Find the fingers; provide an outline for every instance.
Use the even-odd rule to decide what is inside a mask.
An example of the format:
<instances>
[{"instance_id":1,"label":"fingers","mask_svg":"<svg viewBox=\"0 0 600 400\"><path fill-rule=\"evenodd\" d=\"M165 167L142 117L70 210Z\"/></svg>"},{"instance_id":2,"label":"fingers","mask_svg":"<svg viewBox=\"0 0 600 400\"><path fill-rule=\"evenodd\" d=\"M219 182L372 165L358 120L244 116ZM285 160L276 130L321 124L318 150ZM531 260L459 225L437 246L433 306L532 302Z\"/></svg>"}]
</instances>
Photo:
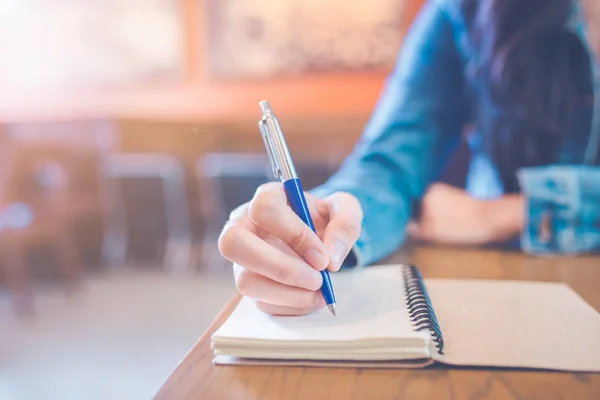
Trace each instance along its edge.
<instances>
[{"instance_id":1,"label":"fingers","mask_svg":"<svg viewBox=\"0 0 600 400\"><path fill-rule=\"evenodd\" d=\"M279 316L300 316L312 313L317 310L314 308L309 308L303 309L290 307L280 306L275 305L261 302L260 300L256 302L258 308L262 311L269 314Z\"/></svg>"},{"instance_id":2,"label":"fingers","mask_svg":"<svg viewBox=\"0 0 600 400\"><path fill-rule=\"evenodd\" d=\"M219 250L224 257L233 263L242 265L251 271L286 285L311 290L319 290L322 284L322 277L320 273L301 260L287 254L268 243L239 223L230 223L225 228L219 238Z\"/></svg>"},{"instance_id":3,"label":"fingers","mask_svg":"<svg viewBox=\"0 0 600 400\"><path fill-rule=\"evenodd\" d=\"M329 255L325 247L319 238L294 212L288 205L285 192L281 184L266 184L260 188L251 203L248 212L250 220L259 227L279 238L316 270L323 270L330 264Z\"/></svg>"},{"instance_id":4,"label":"fingers","mask_svg":"<svg viewBox=\"0 0 600 400\"><path fill-rule=\"evenodd\" d=\"M280 183L264 184L250 203L239 207L234 211L219 238L219 250L224 257L233 263L237 288L242 295L254 299L261 310L274 315L303 315L323 307L325 302L319 290L322 285L322 277L319 271L325 268L338 270L360 234L363 215L358 199L347 193L337 193L323 200L306 196L323 241L289 207L284 189Z\"/></svg>"},{"instance_id":5,"label":"fingers","mask_svg":"<svg viewBox=\"0 0 600 400\"><path fill-rule=\"evenodd\" d=\"M340 269L341 265L349 253L360 234L362 225L363 215L362 209L358 200L353 196L347 193L339 192L330 196L325 199L329 208L330 221L325 230L323 237L323 242L328 250L330 258L330 263L328 267L331 271L336 271Z\"/></svg>"},{"instance_id":6,"label":"fingers","mask_svg":"<svg viewBox=\"0 0 600 400\"><path fill-rule=\"evenodd\" d=\"M245 296L259 301L266 304L297 309L302 309L306 310L320 308L325 306L325 300L319 291L312 291L295 287L288 286L274 281L261 275L242 267L237 266L241 269L236 275L236 285L239 292Z\"/></svg>"}]
</instances>

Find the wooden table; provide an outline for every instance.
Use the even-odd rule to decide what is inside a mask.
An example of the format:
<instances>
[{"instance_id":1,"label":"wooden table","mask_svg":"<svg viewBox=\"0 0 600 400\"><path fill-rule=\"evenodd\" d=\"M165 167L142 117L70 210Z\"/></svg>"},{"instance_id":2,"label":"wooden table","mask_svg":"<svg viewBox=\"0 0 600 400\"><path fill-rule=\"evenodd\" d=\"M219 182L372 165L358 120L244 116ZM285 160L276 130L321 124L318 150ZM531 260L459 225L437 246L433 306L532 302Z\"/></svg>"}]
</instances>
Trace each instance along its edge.
<instances>
[{"instance_id":1,"label":"wooden table","mask_svg":"<svg viewBox=\"0 0 600 400\"><path fill-rule=\"evenodd\" d=\"M565 373L515 370L435 367L424 370L389 370L216 366L212 364L210 336L236 305L240 297L234 296L218 317L176 368L157 395L156 399L287 399L368 399L543 399L600 399L600 374ZM567 283L595 308L600 311L600 257L556 258L536 258L517 253L439 248L421 248L402 252L390 259L388 263L410 261L419 266L425 277L437 278L450 277L554 281Z\"/></svg>"}]
</instances>

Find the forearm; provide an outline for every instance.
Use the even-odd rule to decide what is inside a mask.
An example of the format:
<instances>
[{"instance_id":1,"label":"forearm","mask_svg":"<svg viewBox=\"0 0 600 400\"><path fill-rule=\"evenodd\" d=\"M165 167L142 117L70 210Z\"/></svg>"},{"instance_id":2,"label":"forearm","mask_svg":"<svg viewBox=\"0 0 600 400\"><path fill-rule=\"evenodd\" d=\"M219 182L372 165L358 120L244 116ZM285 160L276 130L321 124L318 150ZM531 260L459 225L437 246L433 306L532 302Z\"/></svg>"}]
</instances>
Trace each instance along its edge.
<instances>
[{"instance_id":1,"label":"forearm","mask_svg":"<svg viewBox=\"0 0 600 400\"><path fill-rule=\"evenodd\" d=\"M359 143L340 169L326 184L314 191L319 197L335 191L348 192L358 199L363 209L364 216L361 235L356 243L357 257L365 265L381 260L401 246L406 237L406 227L412 217L412 204L422 197L427 185L437 176L460 139L461 131L468 114L463 102L464 78L462 60L453 40L453 26L446 11L436 2L426 2L421 10L418 22L405 39L396 67L388 78L374 113L366 127Z\"/></svg>"}]
</instances>

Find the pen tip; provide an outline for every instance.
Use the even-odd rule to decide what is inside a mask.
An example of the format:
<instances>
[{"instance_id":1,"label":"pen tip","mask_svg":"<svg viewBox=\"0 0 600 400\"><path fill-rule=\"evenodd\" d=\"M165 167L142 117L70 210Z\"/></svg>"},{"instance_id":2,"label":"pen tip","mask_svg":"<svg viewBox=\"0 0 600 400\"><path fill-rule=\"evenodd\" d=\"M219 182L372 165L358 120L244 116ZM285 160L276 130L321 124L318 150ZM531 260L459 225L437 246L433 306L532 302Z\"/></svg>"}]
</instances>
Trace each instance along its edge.
<instances>
[{"instance_id":1,"label":"pen tip","mask_svg":"<svg viewBox=\"0 0 600 400\"><path fill-rule=\"evenodd\" d=\"M328 308L333 315L334 316L336 316L336 307L335 303L331 304L328 304Z\"/></svg>"}]
</instances>

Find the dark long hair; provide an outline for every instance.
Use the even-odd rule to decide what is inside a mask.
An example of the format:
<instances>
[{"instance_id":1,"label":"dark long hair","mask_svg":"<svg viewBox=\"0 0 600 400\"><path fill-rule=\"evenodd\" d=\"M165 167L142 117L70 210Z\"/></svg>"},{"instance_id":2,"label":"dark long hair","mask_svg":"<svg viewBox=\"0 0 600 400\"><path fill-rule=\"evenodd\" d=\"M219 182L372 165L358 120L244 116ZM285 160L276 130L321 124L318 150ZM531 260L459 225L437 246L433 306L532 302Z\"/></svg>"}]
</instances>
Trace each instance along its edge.
<instances>
[{"instance_id":1,"label":"dark long hair","mask_svg":"<svg viewBox=\"0 0 600 400\"><path fill-rule=\"evenodd\" d=\"M591 73L589 55L578 36L567 28L567 21L571 12L573 0L464 0L463 8L477 60L472 77L476 85L481 106L477 113L484 137L484 143L497 166L507 192L519 191L515 171L521 167L555 163L566 135L570 134L574 128L577 111L585 100Z\"/></svg>"}]
</instances>

